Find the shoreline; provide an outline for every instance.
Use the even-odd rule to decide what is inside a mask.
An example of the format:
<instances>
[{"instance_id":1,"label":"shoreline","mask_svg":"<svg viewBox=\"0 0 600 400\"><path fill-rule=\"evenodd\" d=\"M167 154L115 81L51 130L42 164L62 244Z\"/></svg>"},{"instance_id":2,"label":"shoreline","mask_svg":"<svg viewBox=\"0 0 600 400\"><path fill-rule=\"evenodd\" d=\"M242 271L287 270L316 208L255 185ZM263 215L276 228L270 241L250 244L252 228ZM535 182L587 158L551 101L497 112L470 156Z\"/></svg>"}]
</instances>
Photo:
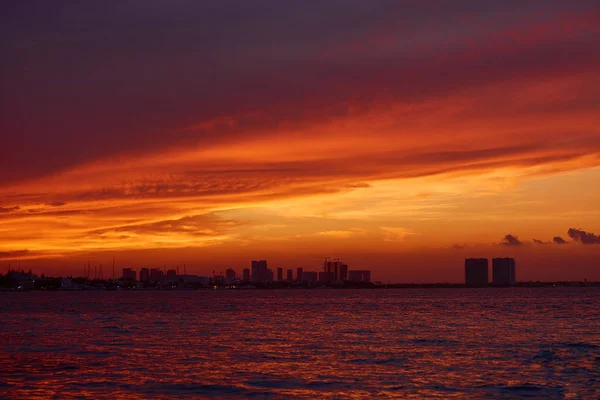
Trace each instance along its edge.
<instances>
[{"instance_id":1,"label":"shoreline","mask_svg":"<svg viewBox=\"0 0 600 400\"><path fill-rule=\"evenodd\" d=\"M60 288L30 289L4 288L0 288L0 292L114 292L136 292L175 291L179 292L186 291L251 291L258 290L262 291L279 290L377 290L404 289L512 289L551 288L600 288L600 282L566 282L547 282L517 283L516 285L506 286L489 285L479 286L469 286L462 284L395 284L363 286L358 285L338 286L282 286L278 285L257 287L253 286L218 286L191 288L190 287L156 288L152 287L148 288L124 288L120 287L116 288L87 287L66 289Z\"/></svg>"}]
</instances>

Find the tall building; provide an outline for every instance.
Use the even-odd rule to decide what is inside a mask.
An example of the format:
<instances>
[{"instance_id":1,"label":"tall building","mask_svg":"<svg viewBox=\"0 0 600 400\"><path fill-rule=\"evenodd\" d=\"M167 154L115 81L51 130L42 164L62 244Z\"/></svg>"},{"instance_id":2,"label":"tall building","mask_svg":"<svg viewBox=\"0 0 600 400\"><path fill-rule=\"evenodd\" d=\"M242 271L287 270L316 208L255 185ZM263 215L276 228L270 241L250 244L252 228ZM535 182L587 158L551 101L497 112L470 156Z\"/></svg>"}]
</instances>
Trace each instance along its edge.
<instances>
[{"instance_id":1,"label":"tall building","mask_svg":"<svg viewBox=\"0 0 600 400\"><path fill-rule=\"evenodd\" d=\"M484 258L470 258L465 260L465 284L471 286L480 286L489 284L488 271L488 260Z\"/></svg>"},{"instance_id":2,"label":"tall building","mask_svg":"<svg viewBox=\"0 0 600 400\"><path fill-rule=\"evenodd\" d=\"M514 258L493 258L492 263L492 277L494 285L507 286L514 285L516 282L516 264Z\"/></svg>"},{"instance_id":3,"label":"tall building","mask_svg":"<svg viewBox=\"0 0 600 400\"><path fill-rule=\"evenodd\" d=\"M324 262L323 267L323 272L326 272L337 273L337 263L333 261L328 261L327 258Z\"/></svg>"},{"instance_id":4,"label":"tall building","mask_svg":"<svg viewBox=\"0 0 600 400\"><path fill-rule=\"evenodd\" d=\"M148 268L141 268L139 276L141 282L149 282L150 278L150 273Z\"/></svg>"},{"instance_id":5,"label":"tall building","mask_svg":"<svg viewBox=\"0 0 600 400\"><path fill-rule=\"evenodd\" d=\"M319 282L323 284L327 284L335 281L335 272L332 271L330 272L323 271L318 273Z\"/></svg>"},{"instance_id":6,"label":"tall building","mask_svg":"<svg viewBox=\"0 0 600 400\"><path fill-rule=\"evenodd\" d=\"M155 268L154 268L150 270L150 280L154 282L160 282L162 281L164 277L164 273L162 270Z\"/></svg>"},{"instance_id":7,"label":"tall building","mask_svg":"<svg viewBox=\"0 0 600 400\"><path fill-rule=\"evenodd\" d=\"M341 263L339 259L335 259L337 260L331 261L325 260L324 265L323 272L325 272L333 274L333 280L341 280L346 279L341 277L342 273L342 269L344 265L347 274L347 265Z\"/></svg>"},{"instance_id":8,"label":"tall building","mask_svg":"<svg viewBox=\"0 0 600 400\"><path fill-rule=\"evenodd\" d=\"M302 279L303 282L312 283L317 282L318 278L318 273L315 271L301 271L301 275Z\"/></svg>"},{"instance_id":9,"label":"tall building","mask_svg":"<svg viewBox=\"0 0 600 400\"><path fill-rule=\"evenodd\" d=\"M232 283L236 278L236 272L232 268L228 268L225 272L225 282L228 284Z\"/></svg>"},{"instance_id":10,"label":"tall building","mask_svg":"<svg viewBox=\"0 0 600 400\"><path fill-rule=\"evenodd\" d=\"M328 261L326 258L323 265L323 272L330 273L333 277L332 281L343 280L348 279L348 265L343 263L338 259L332 261ZM323 275L328 277L331 275Z\"/></svg>"},{"instance_id":11,"label":"tall building","mask_svg":"<svg viewBox=\"0 0 600 400\"><path fill-rule=\"evenodd\" d=\"M287 281L293 281L293 270L289 269L287 271Z\"/></svg>"},{"instance_id":12,"label":"tall building","mask_svg":"<svg viewBox=\"0 0 600 400\"><path fill-rule=\"evenodd\" d=\"M277 281L283 281L283 268L277 268Z\"/></svg>"},{"instance_id":13,"label":"tall building","mask_svg":"<svg viewBox=\"0 0 600 400\"><path fill-rule=\"evenodd\" d=\"M136 281L136 271L130 268L123 268L122 271L122 279L128 281Z\"/></svg>"},{"instance_id":14,"label":"tall building","mask_svg":"<svg viewBox=\"0 0 600 400\"><path fill-rule=\"evenodd\" d=\"M252 281L255 283L266 283L269 279L269 274L267 266L267 260L259 260L257 261L252 261Z\"/></svg>"},{"instance_id":15,"label":"tall building","mask_svg":"<svg viewBox=\"0 0 600 400\"><path fill-rule=\"evenodd\" d=\"M299 267L298 266L297 271L296 279L299 283L300 282L304 280L303 273L303 268Z\"/></svg>"},{"instance_id":16,"label":"tall building","mask_svg":"<svg viewBox=\"0 0 600 400\"><path fill-rule=\"evenodd\" d=\"M349 280L353 282L371 282L371 271L367 270L350 270L349 273Z\"/></svg>"},{"instance_id":17,"label":"tall building","mask_svg":"<svg viewBox=\"0 0 600 400\"><path fill-rule=\"evenodd\" d=\"M347 280L348 278L348 265L343 263L340 263L339 268L339 274L338 279L341 280Z\"/></svg>"},{"instance_id":18,"label":"tall building","mask_svg":"<svg viewBox=\"0 0 600 400\"><path fill-rule=\"evenodd\" d=\"M249 282L250 280L250 269L246 268L244 269L243 270L243 281L245 282Z\"/></svg>"}]
</instances>

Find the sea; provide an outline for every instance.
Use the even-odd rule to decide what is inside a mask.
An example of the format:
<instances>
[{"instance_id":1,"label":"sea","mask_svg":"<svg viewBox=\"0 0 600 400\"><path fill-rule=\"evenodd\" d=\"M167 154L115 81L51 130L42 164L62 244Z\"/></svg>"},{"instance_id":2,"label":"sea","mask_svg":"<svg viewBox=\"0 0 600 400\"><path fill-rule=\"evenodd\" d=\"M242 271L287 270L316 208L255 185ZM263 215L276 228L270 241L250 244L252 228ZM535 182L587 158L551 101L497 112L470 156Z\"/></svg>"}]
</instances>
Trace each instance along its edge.
<instances>
[{"instance_id":1,"label":"sea","mask_svg":"<svg viewBox=\"0 0 600 400\"><path fill-rule=\"evenodd\" d=\"M600 399L600 287L548 288L422 289L323 289L150 291L0 292L0 398L23 399L120 398L124 399L169 398L220 399L367 399L371 398L432 399Z\"/></svg>"}]
</instances>

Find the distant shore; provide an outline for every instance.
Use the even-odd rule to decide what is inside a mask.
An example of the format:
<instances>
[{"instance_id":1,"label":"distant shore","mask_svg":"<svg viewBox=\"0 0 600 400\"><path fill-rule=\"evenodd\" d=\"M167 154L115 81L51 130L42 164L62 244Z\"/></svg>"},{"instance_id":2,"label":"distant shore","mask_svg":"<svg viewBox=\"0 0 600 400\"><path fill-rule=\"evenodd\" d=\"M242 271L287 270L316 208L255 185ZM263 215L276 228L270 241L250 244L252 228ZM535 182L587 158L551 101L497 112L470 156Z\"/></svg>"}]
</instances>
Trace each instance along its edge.
<instances>
[{"instance_id":1,"label":"distant shore","mask_svg":"<svg viewBox=\"0 0 600 400\"><path fill-rule=\"evenodd\" d=\"M565 281L547 282L519 282L515 285L507 286L488 285L472 286L462 284L440 283L405 283L385 284L363 283L347 283L335 285L306 285L288 284L277 282L270 284L260 284L254 285L250 283L238 285L214 285L199 287L150 287L128 286L119 286L117 282L108 280L111 284L92 283L68 288L42 286L33 288L0 287L0 292L58 291L64 292L69 291L161 291L204 290L292 290L296 289L312 290L335 289L339 290L358 289L376 289L380 290L387 289L479 289L488 288L492 289L513 288L538 288L561 287L600 287L600 282Z\"/></svg>"}]
</instances>

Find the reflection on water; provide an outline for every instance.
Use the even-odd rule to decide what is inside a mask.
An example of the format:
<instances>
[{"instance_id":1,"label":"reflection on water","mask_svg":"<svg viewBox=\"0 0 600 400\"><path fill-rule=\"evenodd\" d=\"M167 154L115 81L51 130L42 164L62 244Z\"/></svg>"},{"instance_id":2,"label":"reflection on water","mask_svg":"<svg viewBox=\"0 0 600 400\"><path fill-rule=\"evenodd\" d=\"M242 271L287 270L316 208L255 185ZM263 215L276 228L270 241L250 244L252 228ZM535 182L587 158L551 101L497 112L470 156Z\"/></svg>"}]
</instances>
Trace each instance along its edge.
<instances>
[{"instance_id":1,"label":"reflection on water","mask_svg":"<svg viewBox=\"0 0 600 400\"><path fill-rule=\"evenodd\" d=\"M596 288L552 288L540 289L356 290L196 291L0 293L0 398L146 398L150 397L229 398L476 398L600 398L600 290Z\"/></svg>"}]
</instances>

